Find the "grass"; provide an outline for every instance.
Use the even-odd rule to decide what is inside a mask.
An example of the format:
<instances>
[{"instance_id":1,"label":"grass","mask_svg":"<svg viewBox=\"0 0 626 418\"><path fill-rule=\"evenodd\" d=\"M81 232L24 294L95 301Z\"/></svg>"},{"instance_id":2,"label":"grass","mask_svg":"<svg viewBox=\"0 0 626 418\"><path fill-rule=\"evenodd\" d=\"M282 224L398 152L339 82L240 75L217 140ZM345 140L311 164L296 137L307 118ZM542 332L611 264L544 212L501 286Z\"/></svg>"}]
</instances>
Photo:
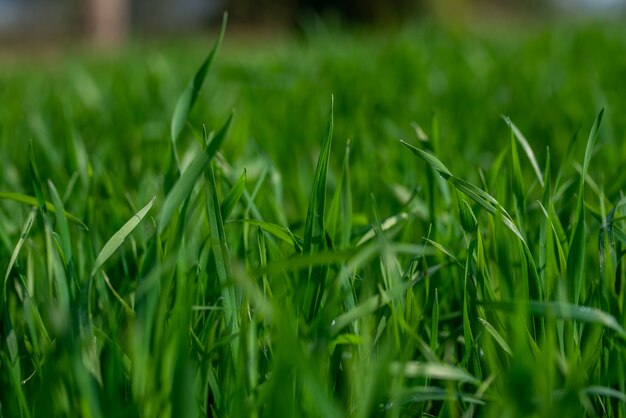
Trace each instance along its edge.
<instances>
[{"instance_id":1,"label":"grass","mask_svg":"<svg viewBox=\"0 0 626 418\"><path fill-rule=\"evenodd\" d=\"M136 46L116 57L72 55L45 71L27 62L3 68L0 80L0 270L4 279L0 301L0 416L213 416L217 417L522 416L626 416L626 326L624 182L626 84L622 81L626 32L617 26L549 27L492 34L425 26L388 33L366 34L314 29L271 46L233 46L221 33L213 48L202 43Z\"/></svg>"}]
</instances>

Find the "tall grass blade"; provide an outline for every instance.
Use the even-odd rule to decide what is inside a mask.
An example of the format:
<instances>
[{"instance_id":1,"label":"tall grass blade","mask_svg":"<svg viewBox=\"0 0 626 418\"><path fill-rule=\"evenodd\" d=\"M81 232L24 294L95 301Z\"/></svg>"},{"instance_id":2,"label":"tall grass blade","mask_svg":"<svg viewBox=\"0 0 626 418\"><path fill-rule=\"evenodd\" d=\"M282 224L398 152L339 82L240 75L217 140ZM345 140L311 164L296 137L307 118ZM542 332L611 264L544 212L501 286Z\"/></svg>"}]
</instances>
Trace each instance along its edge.
<instances>
[{"instance_id":1,"label":"tall grass blade","mask_svg":"<svg viewBox=\"0 0 626 418\"><path fill-rule=\"evenodd\" d=\"M309 201L305 225L303 241L303 248L304 252L309 252L319 250L323 245L323 236L325 232L324 222L326 195L326 183L330 153L332 143L333 125L333 111L334 99L331 97L331 106L330 113L325 135L317 165Z\"/></svg>"},{"instance_id":2,"label":"tall grass blade","mask_svg":"<svg viewBox=\"0 0 626 418\"><path fill-rule=\"evenodd\" d=\"M61 240L63 256L69 276L73 276L73 258L70 233L68 224L61 198L58 193L53 183L49 179L48 185L55 208L57 223L59 230L59 235Z\"/></svg>"},{"instance_id":3,"label":"tall grass blade","mask_svg":"<svg viewBox=\"0 0 626 418\"><path fill-rule=\"evenodd\" d=\"M35 194L37 205L44 215L47 210L47 206L46 206L42 188L42 183L38 167L36 161L32 142L30 142L29 152L29 164L31 176L31 180Z\"/></svg>"},{"instance_id":4,"label":"tall grass blade","mask_svg":"<svg viewBox=\"0 0 626 418\"><path fill-rule=\"evenodd\" d=\"M217 39L210 52L199 68L194 76L190 81L177 103L171 121L171 137L172 145L174 146L184 127L190 113L196 101L205 79L207 73L212 64L217 53L222 43L226 28L228 17L226 12L223 17L221 28Z\"/></svg>"},{"instance_id":5,"label":"tall grass blade","mask_svg":"<svg viewBox=\"0 0 626 418\"><path fill-rule=\"evenodd\" d=\"M324 140L322 146L316 169L309 201L305 225L303 241L303 249L304 253L316 253L326 248L325 208L326 202L327 175L331 149L334 123L333 118L334 99L331 95L331 105L329 117ZM326 283L326 278L328 270L326 266L317 266L309 270L307 280L307 290L305 293L305 303L307 303L308 291L312 281L312 292L308 306L310 319L314 317L319 308Z\"/></svg>"},{"instance_id":6,"label":"tall grass blade","mask_svg":"<svg viewBox=\"0 0 626 418\"><path fill-rule=\"evenodd\" d=\"M175 211L179 209L194 187L198 179L209 164L212 158L218 150L225 138L232 122L234 114L232 112L228 119L222 128L215 136L207 148L199 153L195 158L190 165L176 182L166 197L160 213L160 217L158 225L158 233L161 234L165 229L169 223Z\"/></svg>"},{"instance_id":7,"label":"tall grass blade","mask_svg":"<svg viewBox=\"0 0 626 418\"><path fill-rule=\"evenodd\" d=\"M231 278L231 269L230 258L220 208L219 200L217 194L217 188L213 168L210 163L206 173L205 191L206 205L206 211L209 222L211 247L213 252L218 279L221 287L224 310L225 324L228 330L231 335L237 335L239 331L239 324L237 316L237 302L233 285ZM234 337L231 343L231 352L233 360L233 364L237 364L239 339Z\"/></svg>"},{"instance_id":8,"label":"tall grass blade","mask_svg":"<svg viewBox=\"0 0 626 418\"><path fill-rule=\"evenodd\" d=\"M585 184L585 179L587 175L589 164L602 119L604 109L602 109L597 116L590 132L585 152L583 167L581 174L579 188L576 211L576 221L570 237L567 264L567 276L571 299L574 304L578 304L585 274L585 259L586 253L585 249L586 241L585 210L584 196Z\"/></svg>"}]
</instances>

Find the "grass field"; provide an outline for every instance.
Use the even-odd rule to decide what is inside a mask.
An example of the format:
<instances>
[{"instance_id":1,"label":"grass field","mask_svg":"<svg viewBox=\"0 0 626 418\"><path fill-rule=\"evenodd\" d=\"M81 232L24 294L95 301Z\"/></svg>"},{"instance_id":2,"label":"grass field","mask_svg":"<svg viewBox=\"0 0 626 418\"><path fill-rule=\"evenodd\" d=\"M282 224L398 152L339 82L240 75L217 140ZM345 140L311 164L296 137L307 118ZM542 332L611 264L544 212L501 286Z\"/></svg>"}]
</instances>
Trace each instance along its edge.
<instances>
[{"instance_id":1,"label":"grass field","mask_svg":"<svg viewBox=\"0 0 626 418\"><path fill-rule=\"evenodd\" d=\"M131 45L119 55L96 55L86 50L57 58L23 59L0 68L0 318L0 417L78 416L345 417L486 417L626 416L626 212L623 191L626 180L626 31L617 24L482 30L445 29L425 23L418 27L370 34L311 27L298 37L283 37L270 42L225 42L211 51L211 40Z\"/></svg>"}]
</instances>

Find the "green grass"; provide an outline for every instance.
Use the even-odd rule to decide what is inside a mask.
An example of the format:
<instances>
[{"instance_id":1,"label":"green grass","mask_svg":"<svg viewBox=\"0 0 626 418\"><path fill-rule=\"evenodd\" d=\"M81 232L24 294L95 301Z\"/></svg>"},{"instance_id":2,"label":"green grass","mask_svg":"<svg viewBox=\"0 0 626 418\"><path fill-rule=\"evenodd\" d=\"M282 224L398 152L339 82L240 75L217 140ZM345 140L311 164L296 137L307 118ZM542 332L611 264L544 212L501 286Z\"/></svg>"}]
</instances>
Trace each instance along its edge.
<instances>
[{"instance_id":1,"label":"green grass","mask_svg":"<svg viewBox=\"0 0 626 418\"><path fill-rule=\"evenodd\" d=\"M315 29L265 45L225 42L190 41L164 45L135 45L117 56L94 56L86 51L49 61L44 71L35 59L0 68L0 278L0 417L77 416L353 417L590 416L626 417L626 297L624 189L626 182L626 84L624 78L626 31L616 25L536 28L492 33L424 26L385 33L365 34Z\"/></svg>"}]
</instances>

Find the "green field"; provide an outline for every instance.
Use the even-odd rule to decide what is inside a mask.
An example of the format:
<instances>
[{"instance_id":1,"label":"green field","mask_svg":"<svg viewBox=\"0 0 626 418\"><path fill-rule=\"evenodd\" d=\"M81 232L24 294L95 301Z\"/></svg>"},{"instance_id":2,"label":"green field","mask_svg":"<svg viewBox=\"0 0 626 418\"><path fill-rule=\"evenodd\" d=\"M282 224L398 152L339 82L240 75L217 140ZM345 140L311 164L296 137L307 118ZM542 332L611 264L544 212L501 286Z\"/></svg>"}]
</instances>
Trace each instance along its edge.
<instances>
[{"instance_id":1,"label":"green field","mask_svg":"<svg viewBox=\"0 0 626 418\"><path fill-rule=\"evenodd\" d=\"M215 55L210 54L214 38L133 44L118 54L78 51L57 56L22 57L0 66L0 338L0 417L81 416L208 417L555 417L593 416L626 417L626 197L626 31L618 24L515 27L486 30L452 29L426 23L410 28L371 32L308 26L299 36L226 38Z\"/></svg>"}]
</instances>

